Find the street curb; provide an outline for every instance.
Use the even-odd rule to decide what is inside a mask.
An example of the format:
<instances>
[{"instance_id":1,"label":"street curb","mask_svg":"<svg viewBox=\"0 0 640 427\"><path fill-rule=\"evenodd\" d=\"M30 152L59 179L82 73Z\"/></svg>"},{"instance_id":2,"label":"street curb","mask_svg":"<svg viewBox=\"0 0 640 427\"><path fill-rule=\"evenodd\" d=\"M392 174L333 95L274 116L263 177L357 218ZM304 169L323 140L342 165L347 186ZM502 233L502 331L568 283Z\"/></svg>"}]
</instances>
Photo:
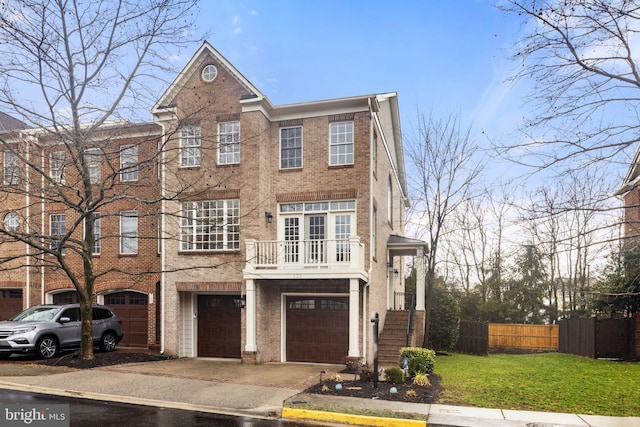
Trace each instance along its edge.
<instances>
[{"instance_id":1,"label":"street curb","mask_svg":"<svg viewBox=\"0 0 640 427\"><path fill-rule=\"evenodd\" d=\"M282 407L282 419L288 419L309 420L331 422L346 424L381 427L423 427L427 426L427 421L421 420L409 420L396 418L392 418L368 416L329 412L303 409L298 409L287 407Z\"/></svg>"}]
</instances>

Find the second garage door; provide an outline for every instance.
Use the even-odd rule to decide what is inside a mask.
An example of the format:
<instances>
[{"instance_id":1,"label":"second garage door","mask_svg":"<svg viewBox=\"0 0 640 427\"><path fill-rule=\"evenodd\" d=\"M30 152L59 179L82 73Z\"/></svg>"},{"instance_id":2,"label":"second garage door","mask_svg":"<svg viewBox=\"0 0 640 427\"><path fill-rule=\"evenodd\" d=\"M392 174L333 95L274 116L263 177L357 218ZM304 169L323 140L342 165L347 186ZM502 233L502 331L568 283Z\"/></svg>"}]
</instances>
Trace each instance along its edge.
<instances>
[{"instance_id":1,"label":"second garage door","mask_svg":"<svg viewBox=\"0 0 640 427\"><path fill-rule=\"evenodd\" d=\"M348 302L348 297L291 296L287 296L286 301L286 361L321 363L342 363L348 352L349 332L348 323L349 319Z\"/></svg>"},{"instance_id":2,"label":"second garage door","mask_svg":"<svg viewBox=\"0 0 640 427\"><path fill-rule=\"evenodd\" d=\"M113 309L121 320L124 334L123 339L119 345L123 347L148 347L148 296L145 294L126 291L128 292L119 292L105 295L104 300L106 305Z\"/></svg>"},{"instance_id":3,"label":"second garage door","mask_svg":"<svg viewBox=\"0 0 640 427\"><path fill-rule=\"evenodd\" d=\"M22 289L6 289L4 290L0 290L0 320L7 320L14 316L22 311L23 307L23 293Z\"/></svg>"}]
</instances>

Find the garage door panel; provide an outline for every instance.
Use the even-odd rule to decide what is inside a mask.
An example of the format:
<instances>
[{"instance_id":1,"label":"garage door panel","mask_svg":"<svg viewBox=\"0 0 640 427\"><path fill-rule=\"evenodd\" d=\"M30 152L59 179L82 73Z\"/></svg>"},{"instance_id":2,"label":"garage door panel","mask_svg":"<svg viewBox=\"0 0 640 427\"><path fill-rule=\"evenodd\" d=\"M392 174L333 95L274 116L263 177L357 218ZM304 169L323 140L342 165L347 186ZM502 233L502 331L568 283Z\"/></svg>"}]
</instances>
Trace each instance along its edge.
<instances>
[{"instance_id":1,"label":"garage door panel","mask_svg":"<svg viewBox=\"0 0 640 427\"><path fill-rule=\"evenodd\" d=\"M122 327L124 335L122 340L119 345L125 347L148 347L148 295L134 292L119 292L111 294L105 295L105 304L113 309L122 322Z\"/></svg>"},{"instance_id":2,"label":"garage door panel","mask_svg":"<svg viewBox=\"0 0 640 427\"><path fill-rule=\"evenodd\" d=\"M7 320L14 316L22 311L23 305L23 293L22 289L6 289L4 290L0 290L0 320Z\"/></svg>"},{"instance_id":3,"label":"garage door panel","mask_svg":"<svg viewBox=\"0 0 640 427\"><path fill-rule=\"evenodd\" d=\"M241 308L238 302L240 298L236 295L198 295L198 327L197 331L198 345L198 357L206 357L241 358Z\"/></svg>"},{"instance_id":4,"label":"garage door panel","mask_svg":"<svg viewBox=\"0 0 640 427\"><path fill-rule=\"evenodd\" d=\"M298 296L294 297L287 297L286 326L286 354L287 361L293 361L323 363L341 363L343 359L348 353L348 297L331 297Z\"/></svg>"}]
</instances>

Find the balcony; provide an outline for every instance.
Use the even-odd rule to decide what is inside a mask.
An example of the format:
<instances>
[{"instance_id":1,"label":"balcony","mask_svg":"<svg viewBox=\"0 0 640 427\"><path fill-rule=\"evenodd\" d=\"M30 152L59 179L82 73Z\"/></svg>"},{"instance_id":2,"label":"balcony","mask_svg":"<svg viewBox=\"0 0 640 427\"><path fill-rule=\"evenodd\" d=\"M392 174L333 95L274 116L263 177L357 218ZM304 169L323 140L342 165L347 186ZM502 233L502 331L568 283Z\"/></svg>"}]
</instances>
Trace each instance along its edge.
<instances>
[{"instance_id":1,"label":"balcony","mask_svg":"<svg viewBox=\"0 0 640 427\"><path fill-rule=\"evenodd\" d=\"M327 240L267 241L246 240L246 251L247 261L244 273L244 278L264 278L268 279L301 278L359 278L366 279L366 274L364 260L364 246L356 236L348 239Z\"/></svg>"}]
</instances>

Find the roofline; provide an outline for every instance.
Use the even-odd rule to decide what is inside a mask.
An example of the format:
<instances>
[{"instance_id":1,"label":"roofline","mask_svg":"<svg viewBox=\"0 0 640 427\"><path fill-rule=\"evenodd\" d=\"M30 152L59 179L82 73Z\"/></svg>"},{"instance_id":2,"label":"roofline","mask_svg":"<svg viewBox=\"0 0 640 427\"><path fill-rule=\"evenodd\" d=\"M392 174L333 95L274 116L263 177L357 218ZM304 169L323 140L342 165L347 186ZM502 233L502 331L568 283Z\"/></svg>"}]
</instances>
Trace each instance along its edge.
<instances>
[{"instance_id":1,"label":"roofline","mask_svg":"<svg viewBox=\"0 0 640 427\"><path fill-rule=\"evenodd\" d=\"M186 78L192 74L196 63L203 53L208 51L212 55L219 61L221 65L231 72L240 82L248 88L250 92L261 98L266 98L249 80L218 51L207 41L204 41L200 48L199 48L161 96L151 110L151 114L162 114L168 110L167 99L171 96L178 86L178 84L182 79Z\"/></svg>"}]
</instances>

